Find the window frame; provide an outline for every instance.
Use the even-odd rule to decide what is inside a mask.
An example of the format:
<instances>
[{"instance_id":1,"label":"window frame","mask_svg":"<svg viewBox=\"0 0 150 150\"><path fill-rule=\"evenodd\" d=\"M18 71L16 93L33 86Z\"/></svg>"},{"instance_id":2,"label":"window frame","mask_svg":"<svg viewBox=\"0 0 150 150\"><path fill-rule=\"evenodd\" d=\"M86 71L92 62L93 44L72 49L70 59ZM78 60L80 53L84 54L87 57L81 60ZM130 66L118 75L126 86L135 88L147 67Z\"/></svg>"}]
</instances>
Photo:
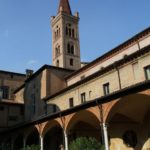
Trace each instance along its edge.
<instances>
[{"instance_id":1,"label":"window frame","mask_svg":"<svg viewBox=\"0 0 150 150\"><path fill-rule=\"evenodd\" d=\"M149 65L145 67L144 66L145 78L146 80L150 80L149 76L148 78L147 70L149 70L150 72L150 65Z\"/></svg>"},{"instance_id":2,"label":"window frame","mask_svg":"<svg viewBox=\"0 0 150 150\"><path fill-rule=\"evenodd\" d=\"M81 93L80 97L81 95L81 102L82 104L86 102L86 93L84 92L82 93Z\"/></svg>"},{"instance_id":3,"label":"window frame","mask_svg":"<svg viewBox=\"0 0 150 150\"><path fill-rule=\"evenodd\" d=\"M70 98L69 99L69 108L75 107L74 106L74 98L72 97Z\"/></svg>"},{"instance_id":4,"label":"window frame","mask_svg":"<svg viewBox=\"0 0 150 150\"><path fill-rule=\"evenodd\" d=\"M104 96L108 95L110 92L110 83L108 82L104 84L103 85L103 90Z\"/></svg>"}]
</instances>

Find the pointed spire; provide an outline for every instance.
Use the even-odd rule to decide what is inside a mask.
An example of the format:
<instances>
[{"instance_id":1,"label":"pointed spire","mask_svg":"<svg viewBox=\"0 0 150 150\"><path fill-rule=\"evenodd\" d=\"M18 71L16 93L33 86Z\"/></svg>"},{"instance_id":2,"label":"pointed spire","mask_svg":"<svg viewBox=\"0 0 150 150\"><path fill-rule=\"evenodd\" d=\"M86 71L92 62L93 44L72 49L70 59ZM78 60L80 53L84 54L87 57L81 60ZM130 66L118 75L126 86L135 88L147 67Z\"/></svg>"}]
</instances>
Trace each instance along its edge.
<instances>
[{"instance_id":1,"label":"pointed spire","mask_svg":"<svg viewBox=\"0 0 150 150\"><path fill-rule=\"evenodd\" d=\"M63 12L67 14L72 15L71 8L70 7L69 0L60 0L58 11L58 13Z\"/></svg>"}]
</instances>

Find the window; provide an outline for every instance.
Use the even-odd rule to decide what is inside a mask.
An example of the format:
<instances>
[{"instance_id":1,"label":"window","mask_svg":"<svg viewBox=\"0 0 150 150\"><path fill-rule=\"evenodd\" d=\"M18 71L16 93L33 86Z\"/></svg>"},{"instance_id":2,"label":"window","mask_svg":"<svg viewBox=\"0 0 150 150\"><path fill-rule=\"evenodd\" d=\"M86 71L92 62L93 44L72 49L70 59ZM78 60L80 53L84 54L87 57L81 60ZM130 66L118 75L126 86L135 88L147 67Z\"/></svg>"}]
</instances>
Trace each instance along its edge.
<instances>
[{"instance_id":1,"label":"window","mask_svg":"<svg viewBox=\"0 0 150 150\"><path fill-rule=\"evenodd\" d=\"M7 99L9 98L9 87L7 86L1 86L0 89L0 98Z\"/></svg>"},{"instance_id":2,"label":"window","mask_svg":"<svg viewBox=\"0 0 150 150\"><path fill-rule=\"evenodd\" d=\"M66 27L66 35L68 35L68 27Z\"/></svg>"},{"instance_id":3,"label":"window","mask_svg":"<svg viewBox=\"0 0 150 150\"><path fill-rule=\"evenodd\" d=\"M59 60L57 60L56 65L58 68L59 66Z\"/></svg>"},{"instance_id":4,"label":"window","mask_svg":"<svg viewBox=\"0 0 150 150\"><path fill-rule=\"evenodd\" d=\"M71 48L71 53L73 56L74 52L74 45L72 45Z\"/></svg>"},{"instance_id":5,"label":"window","mask_svg":"<svg viewBox=\"0 0 150 150\"><path fill-rule=\"evenodd\" d=\"M69 106L70 108L74 106L74 102L73 98L70 98L69 101Z\"/></svg>"},{"instance_id":6,"label":"window","mask_svg":"<svg viewBox=\"0 0 150 150\"><path fill-rule=\"evenodd\" d=\"M83 93L81 95L81 103L87 102L86 101L86 95L87 94Z\"/></svg>"},{"instance_id":7,"label":"window","mask_svg":"<svg viewBox=\"0 0 150 150\"><path fill-rule=\"evenodd\" d=\"M67 46L67 50L68 54L74 55L74 47L73 43L68 43Z\"/></svg>"},{"instance_id":8,"label":"window","mask_svg":"<svg viewBox=\"0 0 150 150\"><path fill-rule=\"evenodd\" d=\"M109 94L109 83L107 83L103 85L104 96L105 95Z\"/></svg>"},{"instance_id":9,"label":"window","mask_svg":"<svg viewBox=\"0 0 150 150\"><path fill-rule=\"evenodd\" d=\"M145 72L145 76L147 80L150 80L150 65L144 68Z\"/></svg>"},{"instance_id":10,"label":"window","mask_svg":"<svg viewBox=\"0 0 150 150\"><path fill-rule=\"evenodd\" d=\"M66 35L70 37L75 38L75 32L74 28L70 25L72 24L67 24L66 27Z\"/></svg>"},{"instance_id":11,"label":"window","mask_svg":"<svg viewBox=\"0 0 150 150\"><path fill-rule=\"evenodd\" d=\"M74 29L72 29L72 37L74 38L75 37L74 34Z\"/></svg>"},{"instance_id":12,"label":"window","mask_svg":"<svg viewBox=\"0 0 150 150\"><path fill-rule=\"evenodd\" d=\"M55 52L57 54L55 54L57 58L60 54L60 46L58 44L55 49Z\"/></svg>"},{"instance_id":13,"label":"window","mask_svg":"<svg viewBox=\"0 0 150 150\"><path fill-rule=\"evenodd\" d=\"M70 66L73 66L74 64L74 60L72 59L70 59Z\"/></svg>"},{"instance_id":14,"label":"window","mask_svg":"<svg viewBox=\"0 0 150 150\"><path fill-rule=\"evenodd\" d=\"M67 46L67 50L70 55L70 44L68 42Z\"/></svg>"}]
</instances>

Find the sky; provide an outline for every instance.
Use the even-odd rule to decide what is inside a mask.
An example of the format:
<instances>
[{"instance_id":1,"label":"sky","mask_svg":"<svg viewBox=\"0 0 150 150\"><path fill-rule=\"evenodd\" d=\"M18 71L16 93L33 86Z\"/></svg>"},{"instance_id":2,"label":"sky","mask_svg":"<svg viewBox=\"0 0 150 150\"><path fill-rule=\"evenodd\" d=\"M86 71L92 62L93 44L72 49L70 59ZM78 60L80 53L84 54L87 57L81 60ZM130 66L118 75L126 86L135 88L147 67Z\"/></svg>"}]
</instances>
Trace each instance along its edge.
<instances>
[{"instance_id":1,"label":"sky","mask_svg":"<svg viewBox=\"0 0 150 150\"><path fill-rule=\"evenodd\" d=\"M52 36L50 24L50 17L56 15L58 6L59 0L0 0L0 70L4 70L8 71L24 73L26 69L32 69L35 71L45 64L52 65ZM71 9L73 13L78 11L80 15L80 21L79 25L80 33L80 40L81 60L85 62L89 62L104 54L106 52L112 49L146 28L150 26L150 0L70 0Z\"/></svg>"}]
</instances>

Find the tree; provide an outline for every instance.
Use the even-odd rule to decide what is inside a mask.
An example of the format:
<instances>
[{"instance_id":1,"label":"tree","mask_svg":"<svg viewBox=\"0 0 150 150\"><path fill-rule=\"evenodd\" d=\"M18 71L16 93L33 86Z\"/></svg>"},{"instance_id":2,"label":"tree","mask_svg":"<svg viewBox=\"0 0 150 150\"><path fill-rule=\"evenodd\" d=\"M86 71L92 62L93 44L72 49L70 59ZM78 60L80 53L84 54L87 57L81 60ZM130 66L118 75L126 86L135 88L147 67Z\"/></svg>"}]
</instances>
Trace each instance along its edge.
<instances>
[{"instance_id":1,"label":"tree","mask_svg":"<svg viewBox=\"0 0 150 150\"><path fill-rule=\"evenodd\" d=\"M94 138L90 137L91 138L82 137L80 137L70 143L69 148L69 150L104 150L104 146L100 143Z\"/></svg>"},{"instance_id":2,"label":"tree","mask_svg":"<svg viewBox=\"0 0 150 150\"><path fill-rule=\"evenodd\" d=\"M29 146L25 147L27 148L23 148L20 150L40 150L40 147L37 145L33 145Z\"/></svg>"}]
</instances>

